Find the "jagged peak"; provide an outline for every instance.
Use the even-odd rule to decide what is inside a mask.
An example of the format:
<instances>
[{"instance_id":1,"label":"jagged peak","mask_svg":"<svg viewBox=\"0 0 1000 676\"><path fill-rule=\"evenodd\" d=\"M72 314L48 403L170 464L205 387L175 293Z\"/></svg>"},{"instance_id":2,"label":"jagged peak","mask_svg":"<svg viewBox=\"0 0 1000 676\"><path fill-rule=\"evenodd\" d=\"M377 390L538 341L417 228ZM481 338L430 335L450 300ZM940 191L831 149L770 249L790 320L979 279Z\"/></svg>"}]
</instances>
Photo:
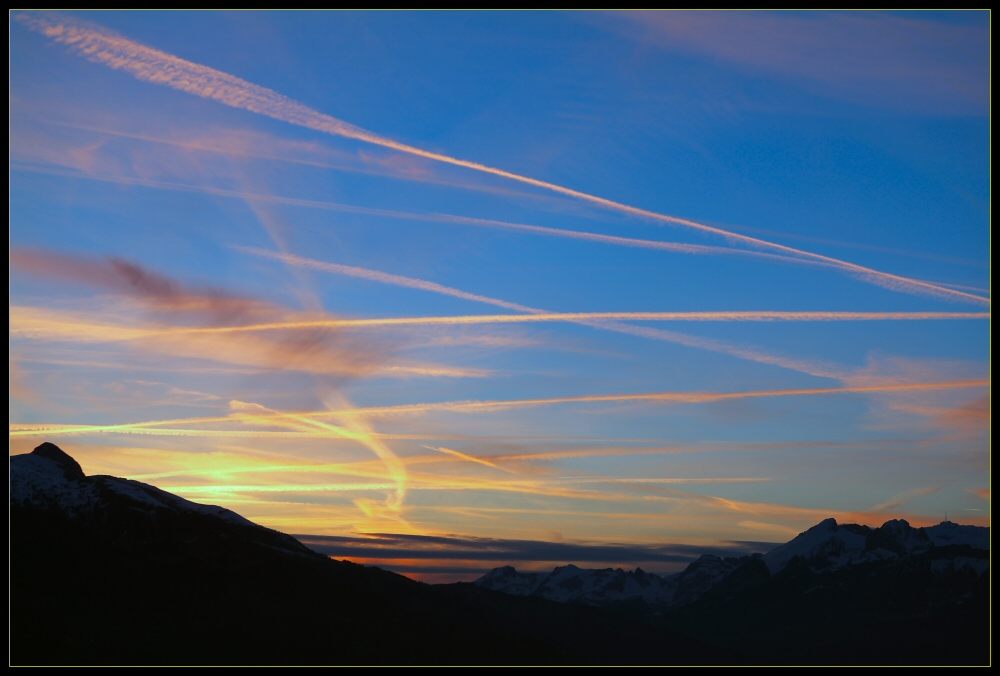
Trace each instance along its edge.
<instances>
[{"instance_id":1,"label":"jagged peak","mask_svg":"<svg viewBox=\"0 0 1000 676\"><path fill-rule=\"evenodd\" d=\"M896 528L900 527L909 528L910 526L909 522L904 519L892 519L882 524L881 528L885 529L888 528Z\"/></svg>"},{"instance_id":2,"label":"jagged peak","mask_svg":"<svg viewBox=\"0 0 1000 676\"><path fill-rule=\"evenodd\" d=\"M81 480L86 477L79 463L56 445L49 442L44 442L33 450L32 454L52 461L58 464L62 469L67 480Z\"/></svg>"}]
</instances>

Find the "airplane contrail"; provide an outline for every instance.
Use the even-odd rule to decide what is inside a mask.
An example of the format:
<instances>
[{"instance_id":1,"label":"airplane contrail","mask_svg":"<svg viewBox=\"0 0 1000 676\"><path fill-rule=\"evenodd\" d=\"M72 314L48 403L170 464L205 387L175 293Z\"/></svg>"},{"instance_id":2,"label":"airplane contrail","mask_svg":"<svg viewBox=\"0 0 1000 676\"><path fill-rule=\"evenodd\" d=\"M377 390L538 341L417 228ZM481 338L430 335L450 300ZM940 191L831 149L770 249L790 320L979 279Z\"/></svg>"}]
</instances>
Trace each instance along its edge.
<instances>
[{"instance_id":1,"label":"airplane contrail","mask_svg":"<svg viewBox=\"0 0 1000 676\"><path fill-rule=\"evenodd\" d=\"M488 460L466 454L456 450L445 447L434 447L424 445L423 448L440 452L460 459L466 461L480 464L509 473L515 473L510 470L502 467Z\"/></svg>"},{"instance_id":2,"label":"airplane contrail","mask_svg":"<svg viewBox=\"0 0 1000 676\"><path fill-rule=\"evenodd\" d=\"M337 417L344 418L347 425L341 426L324 422L313 417L275 411L261 405L242 402L232 402L231 407L238 411L251 411L273 417L275 423L288 426L298 431L318 429L327 434L332 433L338 436L356 441L370 449L381 460L394 484L395 493L386 498L386 508L398 513L403 504L407 487L407 472L405 466L396 455L374 432L361 416L355 414L355 409L346 409L337 412Z\"/></svg>"},{"instance_id":3,"label":"airplane contrail","mask_svg":"<svg viewBox=\"0 0 1000 676\"><path fill-rule=\"evenodd\" d=\"M309 319L220 327L192 327L130 326L108 323L96 323L80 316L12 305L9 311L9 332L12 337L97 343L160 339L170 336L220 335L285 330L304 330L322 328L374 328L392 326L435 326L562 321L653 339L666 341L794 370L814 376L842 380L845 374L833 366L774 355L720 341L652 327L627 324L612 319L639 321L892 321L989 319L989 313L945 313L923 312L897 313L817 312L755 312L631 313L551 313L436 285L441 293L527 310L529 314L357 319ZM426 368L403 366L378 369L382 375L405 374L481 376L478 372L448 372ZM363 271L363 276L372 279L398 278L406 282L405 286L428 289L433 283L343 266L351 271Z\"/></svg>"},{"instance_id":4,"label":"airplane contrail","mask_svg":"<svg viewBox=\"0 0 1000 676\"><path fill-rule=\"evenodd\" d=\"M704 338L676 332L606 320L580 320L573 323L646 338L671 342L689 347L725 354L752 361L774 365L821 377L839 378L839 374L831 367L764 353L748 348L731 345L723 341ZM414 288L534 314L551 314L544 310L463 291L424 280L416 279L369 269L324 262L289 254L249 247L237 246L238 250L278 260L288 265L296 265L320 271L346 275L409 288ZM748 252L757 255L772 256L758 252ZM801 260L805 263L813 262Z\"/></svg>"},{"instance_id":5,"label":"airplane contrail","mask_svg":"<svg viewBox=\"0 0 1000 676\"><path fill-rule=\"evenodd\" d=\"M257 413L236 413L232 415L105 425L47 425L43 423L9 423L9 436L36 436L41 432L52 435L91 433L107 433L154 428L164 425L199 424L227 422L261 425L272 425L281 420L287 421L291 417L317 419L329 417L425 413L433 411L468 411L575 403L591 403L639 401L683 403L706 403L738 399L848 394L852 393L871 394L894 392L990 387L990 379L981 380L946 381L925 383L891 383L857 386L726 392L700 392L696 391L587 395L563 397L510 400L456 401L353 408L349 409L299 412ZM329 430L339 436L348 436L340 431ZM206 434L222 431L205 429ZM201 430L182 430L187 433Z\"/></svg>"},{"instance_id":6,"label":"airplane contrail","mask_svg":"<svg viewBox=\"0 0 1000 676\"><path fill-rule=\"evenodd\" d=\"M393 326L466 325L554 322L582 322L612 320L670 322L816 322L839 321L937 321L990 319L990 312L931 312L774 311L598 312L541 312L517 314L458 315L348 319L302 319L224 326L192 327L165 327L154 325L131 327L117 324L88 322L77 316L22 306L11 306L11 335L22 337L56 338L66 340L78 339L96 342L115 342L178 334L223 334L318 328L338 328L343 329Z\"/></svg>"},{"instance_id":7,"label":"airplane contrail","mask_svg":"<svg viewBox=\"0 0 1000 676\"><path fill-rule=\"evenodd\" d=\"M247 202L259 202L350 213L355 213L399 219L466 225L519 231L542 235L585 240L620 246L668 251L697 255L720 255L767 260L784 263L832 268L841 267L834 264L802 257L737 248L691 244L680 242L620 237L597 233L470 217L451 214L406 212L318 200L314 200L180 183L127 176L119 176L10 163L9 168L16 171L58 176L189 193L196 193L241 200ZM943 285L951 288L957 285Z\"/></svg>"},{"instance_id":8,"label":"airplane contrail","mask_svg":"<svg viewBox=\"0 0 1000 676\"><path fill-rule=\"evenodd\" d=\"M543 311L523 305L467 292L428 281L383 272L364 268L320 261L282 252L278 252L243 246L234 246L235 249L259 256L273 259L289 265L326 272L371 280L392 285L422 290L488 304L527 313L538 313Z\"/></svg>"},{"instance_id":9,"label":"airplane contrail","mask_svg":"<svg viewBox=\"0 0 1000 676\"><path fill-rule=\"evenodd\" d=\"M756 248L768 249L832 264L864 280L893 290L923 293L949 299L989 305L991 300L976 295L876 270L831 257L737 233L691 220L642 209L545 181L394 141L323 113L269 89L207 66L195 63L139 43L97 25L57 14L34 14L20 13L14 17L30 29L67 46L87 59L116 70L123 70L139 80L167 86L173 89L327 134L353 139L416 156L505 178L582 200L607 209L660 222L678 225L715 235Z\"/></svg>"},{"instance_id":10,"label":"airplane contrail","mask_svg":"<svg viewBox=\"0 0 1000 676\"><path fill-rule=\"evenodd\" d=\"M469 325L505 323L574 322L601 320L702 322L771 322L869 321L973 320L990 318L989 312L851 312L829 311L724 311L696 312L591 312L545 313L502 315L470 315L352 319L330 319L278 322L218 327L204 327L137 330L136 337L166 333L231 333L310 328L360 328L390 326L451 325Z\"/></svg>"}]
</instances>

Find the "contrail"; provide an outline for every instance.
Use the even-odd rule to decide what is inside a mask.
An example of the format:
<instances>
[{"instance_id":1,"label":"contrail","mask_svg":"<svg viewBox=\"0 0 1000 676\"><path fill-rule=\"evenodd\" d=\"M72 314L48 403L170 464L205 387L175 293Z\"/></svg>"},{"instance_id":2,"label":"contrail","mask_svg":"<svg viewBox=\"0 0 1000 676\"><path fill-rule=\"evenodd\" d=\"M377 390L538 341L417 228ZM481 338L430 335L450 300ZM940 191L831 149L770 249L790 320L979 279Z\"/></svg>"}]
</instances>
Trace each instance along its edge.
<instances>
[{"instance_id":1,"label":"contrail","mask_svg":"<svg viewBox=\"0 0 1000 676\"><path fill-rule=\"evenodd\" d=\"M862 312L840 311L722 311L662 312L578 312L558 313L537 311L533 314L479 315L460 315L350 319L308 319L225 326L193 327L163 327L155 325L132 327L115 324L101 324L83 321L71 314L69 322L58 313L22 306L11 306L11 336L109 342L144 339L170 335L187 335L241 333L320 328L360 328L395 326L466 325L559 322L580 323L611 320L679 322L780 322L977 320L990 318L989 312Z\"/></svg>"},{"instance_id":2,"label":"contrail","mask_svg":"<svg viewBox=\"0 0 1000 676\"><path fill-rule=\"evenodd\" d=\"M444 447L421 446L424 448L436 451L470 462L481 464L492 468L501 470L510 473L515 473L487 460L466 454L456 450Z\"/></svg>"},{"instance_id":3,"label":"contrail","mask_svg":"<svg viewBox=\"0 0 1000 676\"><path fill-rule=\"evenodd\" d=\"M669 251L678 253L702 255L724 255L760 258L775 261L836 268L841 267L830 263L801 257L734 248L622 237L589 232L502 221L445 214L434 214L433 219L443 222L512 230L546 236L551 236L597 242L611 245Z\"/></svg>"},{"instance_id":4,"label":"contrail","mask_svg":"<svg viewBox=\"0 0 1000 676\"><path fill-rule=\"evenodd\" d=\"M510 400L474 401L457 401L354 408L341 410L277 413L239 413L227 416L178 419L111 425L81 425L75 426L10 423L10 436L37 436L40 431L53 435L89 433L110 433L157 427L165 425L183 425L228 422L263 425L280 424L280 420L299 419L318 419L327 417L426 413L433 411L468 411L561 404L641 401L683 403L705 403L737 399L829 395L856 393L869 394L891 392L990 387L991 381L987 379L922 383L895 383L858 386L729 392L663 392L597 395ZM351 438L342 428L330 431L339 436ZM182 430L189 433L200 430ZM218 431L206 430L206 434Z\"/></svg>"},{"instance_id":5,"label":"contrail","mask_svg":"<svg viewBox=\"0 0 1000 676\"><path fill-rule=\"evenodd\" d=\"M601 312L545 313L506 315L473 315L313 320L265 323L233 326L180 328L137 330L135 337L165 333L231 333L313 328L360 328L390 326L439 325L464 325L550 322L576 322L610 320L698 322L776 322L866 321L967 320L990 319L989 312L863 312L811 311L713 311L709 312Z\"/></svg>"},{"instance_id":6,"label":"contrail","mask_svg":"<svg viewBox=\"0 0 1000 676\"><path fill-rule=\"evenodd\" d=\"M573 403L623 402L630 401L657 401L683 403L704 403L736 399L823 395L849 393L871 393L985 387L990 385L990 380L972 380L929 383L913 383L824 388L807 388L734 392L670 392L606 395L586 395L565 397L496 401L445 402L437 404L419 404L357 409L359 413L373 414L399 412L404 413L438 410L461 411Z\"/></svg>"},{"instance_id":7,"label":"contrail","mask_svg":"<svg viewBox=\"0 0 1000 676\"><path fill-rule=\"evenodd\" d=\"M247 201L253 201L409 220L450 223L514 230L542 235L586 240L621 246L659 250L698 255L718 255L755 258L779 262L842 269L843 265L833 262L751 250L614 236L595 233L447 214L426 214L373 208L339 203L225 189L130 177L106 175L11 164L12 170L85 179L127 185L135 185L157 189L205 194ZM961 292L948 287L962 288L988 293L987 289L940 283L900 277L919 286L918 293L938 297L937 293L928 293L925 287L931 287L952 295L969 296L968 300L989 304L989 298Z\"/></svg>"},{"instance_id":8,"label":"contrail","mask_svg":"<svg viewBox=\"0 0 1000 676\"><path fill-rule=\"evenodd\" d=\"M259 256L277 260L289 265L365 279L398 286L417 289L477 302L480 302L521 312L538 313L544 311L522 305L467 292L428 281L357 267L319 261L302 257L292 254L275 252L252 247L234 246L235 249Z\"/></svg>"},{"instance_id":9,"label":"contrail","mask_svg":"<svg viewBox=\"0 0 1000 676\"><path fill-rule=\"evenodd\" d=\"M383 137L313 109L274 91L212 68L192 62L128 39L103 27L56 14L21 14L14 17L29 28L69 47L90 61L118 70L123 70L139 80L167 86L180 91L327 134L349 138L420 157L505 178L582 200L617 212L682 226L723 237L734 242L829 263L867 281L893 290L922 293L944 298L989 305L990 301L983 297L879 271L834 258L744 235L683 218L658 213L624 204L555 184L478 163L428 151Z\"/></svg>"},{"instance_id":10,"label":"contrail","mask_svg":"<svg viewBox=\"0 0 1000 676\"><path fill-rule=\"evenodd\" d=\"M923 487L922 488L912 489L896 495L892 497L888 500L872 507L870 511L878 513L886 511L898 507L915 498L925 496L941 490L941 486Z\"/></svg>"},{"instance_id":11,"label":"contrail","mask_svg":"<svg viewBox=\"0 0 1000 676\"><path fill-rule=\"evenodd\" d=\"M727 247L700 245L669 241L619 237L590 232L547 227L448 214L406 212L325 201L296 198L270 194L250 192L125 176L108 175L11 163L8 168L15 171L61 176L125 185L131 185L180 192L203 194L249 202L258 202L349 213L355 213L397 219L444 223L513 230L543 235L585 240L620 246L658 250L697 255L718 255L760 259L784 263L833 268L841 267L834 264L795 256Z\"/></svg>"},{"instance_id":12,"label":"contrail","mask_svg":"<svg viewBox=\"0 0 1000 676\"><path fill-rule=\"evenodd\" d=\"M404 501L407 485L407 474L405 466L390 448L374 434L370 427L354 409L341 410L336 413L337 417L346 419L348 426L338 426L318 420L313 417L275 411L258 404L249 404L242 402L232 402L231 407L240 411L262 412L277 423L287 425L300 431L304 429L312 430L317 429L356 441L369 448L381 460L394 484L395 493L386 499L386 507L396 513L400 510Z\"/></svg>"},{"instance_id":13,"label":"contrail","mask_svg":"<svg viewBox=\"0 0 1000 676\"><path fill-rule=\"evenodd\" d=\"M638 326L612 321L578 321L577 323L596 328L657 340L661 340L758 362L782 367L819 377L838 378L842 375L831 367L769 354L717 340L693 336L686 334L643 326ZM385 283L420 289L516 310L537 314L546 314L548 311L470 293L422 280L395 275L369 269L329 263L287 254L241 246L235 248L257 255L273 258L291 265L299 265L321 271L348 275ZM785 260L811 264L815 262L789 258ZM772 256L758 252L748 252L756 255Z\"/></svg>"},{"instance_id":14,"label":"contrail","mask_svg":"<svg viewBox=\"0 0 1000 676\"><path fill-rule=\"evenodd\" d=\"M198 193L247 201L253 201L409 220L450 223L514 230L542 235L586 240L627 247L652 249L699 255L719 255L756 258L778 262L843 269L842 263L751 250L614 236L595 233L447 214L425 214L373 208L318 200L312 200L186 184L131 177L105 175L16 164L10 164L13 170L55 175L128 185L135 185L157 189ZM962 287L958 285L927 282L910 278L898 277L918 285L917 293L938 297L938 293L929 293L925 287L932 287L950 295L969 296L968 300L989 304L990 299L973 294L967 294L949 287L989 292L977 287Z\"/></svg>"},{"instance_id":15,"label":"contrail","mask_svg":"<svg viewBox=\"0 0 1000 676\"><path fill-rule=\"evenodd\" d=\"M757 258L777 262L842 269L840 264L796 256L743 249L609 235L578 230L571 230L450 214L425 214L315 200L194 185L127 176L114 176L12 163L12 170L125 185L135 185L162 190L203 194L240 200L369 215L406 220L445 223L512 230L546 236L585 240L612 245L698 255L735 256L745 258ZM960 293L957 289L989 293L989 289L952 284L927 282L907 277L902 278L920 285L929 285L947 293ZM973 294L972 299L989 303L989 299ZM926 295L926 291L917 289L919 293Z\"/></svg>"}]
</instances>

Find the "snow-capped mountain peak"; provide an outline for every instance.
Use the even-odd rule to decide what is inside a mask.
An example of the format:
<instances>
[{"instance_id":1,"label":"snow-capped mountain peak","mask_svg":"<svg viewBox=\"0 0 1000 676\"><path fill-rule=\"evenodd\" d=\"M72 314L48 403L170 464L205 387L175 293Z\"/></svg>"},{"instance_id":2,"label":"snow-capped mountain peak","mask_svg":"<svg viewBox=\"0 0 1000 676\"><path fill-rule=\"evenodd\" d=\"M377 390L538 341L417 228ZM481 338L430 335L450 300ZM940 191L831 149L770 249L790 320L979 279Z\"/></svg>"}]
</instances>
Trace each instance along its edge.
<instances>
[{"instance_id":1,"label":"snow-capped mountain peak","mask_svg":"<svg viewBox=\"0 0 1000 676\"><path fill-rule=\"evenodd\" d=\"M634 571L619 569L582 569L574 565L556 567L551 573L520 572L511 566L496 568L474 582L478 586L520 596L535 596L557 601L602 605L609 602L640 599L656 607L667 608L694 602L727 580L729 588L756 583L782 573L794 560L802 571L816 573L839 571L850 566L871 563L901 561L930 552L936 548L958 545L989 551L989 529L946 522L927 528L914 528L905 520L891 520L876 528L855 524L839 524L829 517L784 544L762 555L723 558L712 554L702 555L681 572L665 576L647 573L638 568ZM932 565L933 570L959 570L968 566L979 575L988 569L988 561L979 554L970 558L960 551L954 552Z\"/></svg>"},{"instance_id":2,"label":"snow-capped mountain peak","mask_svg":"<svg viewBox=\"0 0 1000 676\"><path fill-rule=\"evenodd\" d=\"M47 442L37 447L32 453L11 456L9 461L11 506L56 514L69 519L103 519L110 514L139 516L152 528L161 517L194 519L213 529L238 528L240 538L254 540L269 547L300 554L312 552L293 538L260 526L223 507L196 503L142 482L105 475L86 476L78 462L55 445Z\"/></svg>"}]
</instances>

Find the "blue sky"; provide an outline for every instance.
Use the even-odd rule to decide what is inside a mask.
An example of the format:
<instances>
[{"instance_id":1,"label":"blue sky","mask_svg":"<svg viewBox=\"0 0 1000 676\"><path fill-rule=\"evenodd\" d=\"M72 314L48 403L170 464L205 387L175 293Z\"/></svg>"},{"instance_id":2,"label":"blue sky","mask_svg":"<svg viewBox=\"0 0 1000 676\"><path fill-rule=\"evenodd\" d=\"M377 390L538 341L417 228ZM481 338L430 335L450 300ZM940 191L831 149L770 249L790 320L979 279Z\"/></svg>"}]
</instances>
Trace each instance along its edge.
<instances>
[{"instance_id":1,"label":"blue sky","mask_svg":"<svg viewBox=\"0 0 1000 676\"><path fill-rule=\"evenodd\" d=\"M80 460L86 472L133 476L197 500L221 504L282 531L355 540L381 533L428 542L556 542L632 555L611 564L669 570L674 561L639 561L648 548L783 540L828 516L874 524L892 518L989 524L989 15L985 12L875 13L97 12L13 14L10 51L11 453L53 440ZM409 562L401 545L390 564L427 580L468 578L489 565L423 554Z\"/></svg>"}]
</instances>

